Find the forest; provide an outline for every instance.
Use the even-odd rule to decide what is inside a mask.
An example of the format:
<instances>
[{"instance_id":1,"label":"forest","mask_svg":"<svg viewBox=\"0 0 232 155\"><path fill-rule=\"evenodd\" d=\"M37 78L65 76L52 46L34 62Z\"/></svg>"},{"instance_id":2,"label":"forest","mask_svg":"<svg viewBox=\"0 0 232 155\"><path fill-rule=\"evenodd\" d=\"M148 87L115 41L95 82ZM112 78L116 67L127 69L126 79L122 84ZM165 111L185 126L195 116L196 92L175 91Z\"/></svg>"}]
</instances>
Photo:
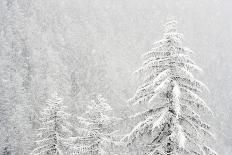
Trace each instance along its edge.
<instances>
[{"instance_id":1,"label":"forest","mask_svg":"<svg viewBox=\"0 0 232 155\"><path fill-rule=\"evenodd\" d=\"M0 145L0 155L232 155L232 108L231 104L232 96L232 53L232 22L230 18L232 11L232 0L178 0L174 1L166 0L24 0L0 0Z\"/></svg>"}]
</instances>

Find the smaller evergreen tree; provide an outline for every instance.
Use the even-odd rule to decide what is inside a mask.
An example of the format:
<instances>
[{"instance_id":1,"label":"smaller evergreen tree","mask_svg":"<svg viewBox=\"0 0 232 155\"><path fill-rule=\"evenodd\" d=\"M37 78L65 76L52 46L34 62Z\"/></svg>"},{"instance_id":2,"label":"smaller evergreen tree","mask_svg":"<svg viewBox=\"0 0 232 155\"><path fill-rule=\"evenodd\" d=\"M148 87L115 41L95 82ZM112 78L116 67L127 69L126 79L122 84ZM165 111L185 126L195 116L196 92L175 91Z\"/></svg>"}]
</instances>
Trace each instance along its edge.
<instances>
[{"instance_id":1,"label":"smaller evergreen tree","mask_svg":"<svg viewBox=\"0 0 232 155\"><path fill-rule=\"evenodd\" d=\"M70 129L71 125L68 121L68 119L70 115L63 110L67 107L63 105L63 99L58 97L56 93L52 94L52 98L47 101L47 108L42 111L41 116L41 120L42 124L40 129L39 130L38 139L36 142L36 148L32 151L31 155L61 155L65 154L64 148L66 150L69 146L69 142L68 144L66 138L70 137L72 133Z\"/></svg>"},{"instance_id":2,"label":"smaller evergreen tree","mask_svg":"<svg viewBox=\"0 0 232 155\"><path fill-rule=\"evenodd\" d=\"M70 154L75 155L101 155L105 154L110 155L113 147L117 143L115 134L115 130L113 129L114 125L114 124L118 118L112 117L107 116L106 113L112 110L111 106L107 103L105 99L100 95L99 95L96 100L97 101L92 101L90 106L87 107L88 109L84 115L84 117L78 117L79 122L81 127L77 129L78 137L74 137L69 139L74 143L75 143L75 146L70 149Z\"/></svg>"}]
</instances>

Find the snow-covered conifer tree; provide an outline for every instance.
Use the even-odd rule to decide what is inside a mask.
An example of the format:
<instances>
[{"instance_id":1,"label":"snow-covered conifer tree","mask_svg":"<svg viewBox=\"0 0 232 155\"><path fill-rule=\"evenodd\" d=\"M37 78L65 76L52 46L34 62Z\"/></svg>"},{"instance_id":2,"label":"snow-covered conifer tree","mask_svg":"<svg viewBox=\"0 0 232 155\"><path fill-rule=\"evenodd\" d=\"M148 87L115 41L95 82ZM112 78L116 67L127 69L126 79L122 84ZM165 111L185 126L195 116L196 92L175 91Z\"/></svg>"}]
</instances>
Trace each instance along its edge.
<instances>
[{"instance_id":1,"label":"snow-covered conifer tree","mask_svg":"<svg viewBox=\"0 0 232 155\"><path fill-rule=\"evenodd\" d=\"M131 145L144 136L148 134L150 138L145 146L145 154L154 155L215 155L216 153L208 147L206 139L212 135L209 131L209 125L203 122L200 116L201 112L211 113L209 108L200 96L207 88L204 84L196 79L192 73L194 71L202 71L190 58L188 54L194 52L182 45L182 34L178 33L176 27L176 21L172 20L166 24L163 39L154 43L154 47L148 52L143 55L144 63L136 72L144 76L143 85L138 88L134 96L129 101L130 103L137 104L145 104L147 108L144 112L140 112L132 117L141 120L134 128L124 139Z\"/></svg>"},{"instance_id":2,"label":"snow-covered conifer tree","mask_svg":"<svg viewBox=\"0 0 232 155\"><path fill-rule=\"evenodd\" d=\"M70 146L67 142L66 138L70 137L73 134L70 130L71 125L68 121L68 119L70 115L64 111L66 107L63 104L63 99L58 97L56 93L52 94L52 98L47 101L47 105L48 105L41 114L42 119L41 117L42 124L40 129L39 130L38 139L36 142L36 148L32 151L31 155L61 155L66 154L66 150L64 150L70 147Z\"/></svg>"},{"instance_id":3,"label":"snow-covered conifer tree","mask_svg":"<svg viewBox=\"0 0 232 155\"><path fill-rule=\"evenodd\" d=\"M75 155L101 155L105 154L110 155L110 151L113 146L117 143L115 139L116 138L115 134L114 125L115 121L119 118L111 117L107 116L107 112L111 111L112 109L111 107L101 95L99 95L96 100L97 101L92 101L90 106L87 107L88 109L84 115L84 117L79 117L78 119L80 123L81 127L77 128L77 132L79 136L77 137L70 138L70 141L76 145L71 149L70 150L70 154Z\"/></svg>"}]
</instances>

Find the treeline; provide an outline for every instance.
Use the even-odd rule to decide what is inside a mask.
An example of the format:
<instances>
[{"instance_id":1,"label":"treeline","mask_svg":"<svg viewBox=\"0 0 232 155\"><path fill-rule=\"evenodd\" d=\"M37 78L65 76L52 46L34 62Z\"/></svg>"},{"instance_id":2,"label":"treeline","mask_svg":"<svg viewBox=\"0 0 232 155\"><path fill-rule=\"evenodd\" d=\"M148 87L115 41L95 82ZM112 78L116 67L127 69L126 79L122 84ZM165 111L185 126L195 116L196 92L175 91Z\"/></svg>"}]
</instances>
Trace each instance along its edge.
<instances>
[{"instance_id":1,"label":"treeline","mask_svg":"<svg viewBox=\"0 0 232 155\"><path fill-rule=\"evenodd\" d=\"M210 127L201 118L202 113L211 113L210 109L201 97L202 93L207 92L207 87L195 78L194 72L202 70L190 59L191 50L183 46L181 34L177 32L176 21L172 20L166 24L162 40L154 43L154 47L148 52L143 55L144 64L135 72L141 76L140 85L133 97L127 101L133 91L127 76L118 67L118 73L125 88L120 92L116 91L112 85L112 80L108 73L110 69L102 48L95 48L93 42L101 43L82 18L72 16L70 8L63 6L61 2L43 0L39 1L24 0L20 1L2 0L0 6L1 13L0 38L1 75L0 88L0 154L7 155L40 154L121 154L145 154L154 155L165 154L207 154L212 155L216 154L207 144L207 140L214 136L209 131ZM132 116L136 110L138 113ZM107 43L102 40L103 45Z\"/></svg>"}]
</instances>

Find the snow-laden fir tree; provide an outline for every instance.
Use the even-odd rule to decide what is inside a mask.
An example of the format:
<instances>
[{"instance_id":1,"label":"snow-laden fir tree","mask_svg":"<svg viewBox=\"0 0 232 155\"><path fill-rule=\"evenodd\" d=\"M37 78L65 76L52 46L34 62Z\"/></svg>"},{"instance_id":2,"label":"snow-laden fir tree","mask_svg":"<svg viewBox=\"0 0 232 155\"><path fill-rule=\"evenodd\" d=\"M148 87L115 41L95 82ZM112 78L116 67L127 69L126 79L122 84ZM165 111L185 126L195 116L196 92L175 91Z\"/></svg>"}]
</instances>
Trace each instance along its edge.
<instances>
[{"instance_id":1,"label":"snow-laden fir tree","mask_svg":"<svg viewBox=\"0 0 232 155\"><path fill-rule=\"evenodd\" d=\"M200 116L201 112L211 113L209 108L200 96L207 88L204 84L196 79L192 73L194 71L202 71L190 58L188 54L194 52L189 49L182 46L182 34L178 33L176 27L176 21L172 20L165 25L163 39L154 43L154 47L148 52L143 55L144 63L136 72L144 77L142 86L138 88L134 96L129 101L130 103L137 104L145 104L146 110L131 117L141 121L134 128L125 138L130 146L142 137L148 135L149 139L145 146L145 154L154 155L213 155L217 153L208 147L206 139L212 136L209 130L209 125L203 122Z\"/></svg>"},{"instance_id":2,"label":"snow-laden fir tree","mask_svg":"<svg viewBox=\"0 0 232 155\"><path fill-rule=\"evenodd\" d=\"M71 144L67 143L67 138L69 138L72 134L71 129L70 131L71 125L68 120L70 116L71 115L65 112L66 107L63 103L63 99L57 96L57 93L54 93L51 98L47 102L47 107L41 113L41 127L39 130L38 138L36 142L36 148L32 151L31 155L61 155L66 154L67 150L67 148L69 148Z\"/></svg>"},{"instance_id":3,"label":"snow-laden fir tree","mask_svg":"<svg viewBox=\"0 0 232 155\"><path fill-rule=\"evenodd\" d=\"M70 154L73 155L111 155L111 150L112 151L115 145L117 145L116 136L115 134L116 130L114 130L116 122L118 118L107 116L107 113L111 111L112 109L111 107L101 95L99 95L96 100L91 102L91 105L86 108L88 108L83 117L78 117L78 119L80 123L80 127L76 128L78 136L69 139L69 143L70 141L76 145L70 149Z\"/></svg>"}]
</instances>

